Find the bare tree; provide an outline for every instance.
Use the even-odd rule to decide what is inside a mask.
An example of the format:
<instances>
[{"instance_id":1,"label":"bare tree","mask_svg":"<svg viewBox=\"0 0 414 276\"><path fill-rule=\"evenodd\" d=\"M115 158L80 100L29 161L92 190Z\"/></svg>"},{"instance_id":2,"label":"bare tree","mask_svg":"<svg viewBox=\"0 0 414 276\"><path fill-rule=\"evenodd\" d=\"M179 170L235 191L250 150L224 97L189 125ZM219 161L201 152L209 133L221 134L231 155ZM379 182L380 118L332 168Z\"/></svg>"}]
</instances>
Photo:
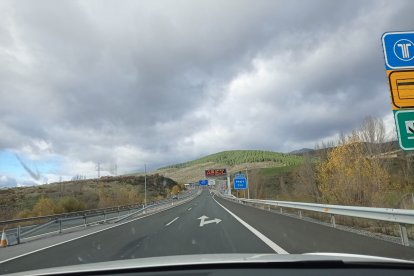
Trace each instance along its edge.
<instances>
[{"instance_id":1,"label":"bare tree","mask_svg":"<svg viewBox=\"0 0 414 276\"><path fill-rule=\"evenodd\" d=\"M391 148L384 143L387 142L385 127L383 120L378 118L374 118L370 116L365 118L358 131L358 135L361 141L365 142L365 147L366 151L369 156L374 156L385 152L390 150Z\"/></svg>"},{"instance_id":2,"label":"bare tree","mask_svg":"<svg viewBox=\"0 0 414 276\"><path fill-rule=\"evenodd\" d=\"M333 140L330 140L326 141L322 141L319 143L315 145L315 151L317 151L318 157L322 160L326 160L328 155L329 151L336 146L336 144Z\"/></svg>"},{"instance_id":3,"label":"bare tree","mask_svg":"<svg viewBox=\"0 0 414 276\"><path fill-rule=\"evenodd\" d=\"M296 175L297 184L295 186L295 194L299 196L300 198L317 202L320 200L321 194L317 184L316 179L315 165L310 156L305 154L303 164L297 172Z\"/></svg>"}]
</instances>

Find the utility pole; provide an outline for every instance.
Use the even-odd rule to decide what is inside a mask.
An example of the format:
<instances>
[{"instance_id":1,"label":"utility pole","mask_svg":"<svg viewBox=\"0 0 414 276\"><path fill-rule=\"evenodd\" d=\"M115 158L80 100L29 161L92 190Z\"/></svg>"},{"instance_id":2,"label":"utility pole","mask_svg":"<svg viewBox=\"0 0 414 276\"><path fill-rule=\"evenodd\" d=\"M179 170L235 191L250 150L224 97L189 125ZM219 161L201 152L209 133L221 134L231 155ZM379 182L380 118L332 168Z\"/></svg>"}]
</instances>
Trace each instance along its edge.
<instances>
[{"instance_id":1,"label":"utility pole","mask_svg":"<svg viewBox=\"0 0 414 276\"><path fill-rule=\"evenodd\" d=\"M147 178L146 167L146 163L144 166L145 170L144 168L145 173L144 180L144 205L146 208L147 204Z\"/></svg>"},{"instance_id":2,"label":"utility pole","mask_svg":"<svg viewBox=\"0 0 414 276\"><path fill-rule=\"evenodd\" d=\"M63 191L62 186L63 185L62 180L62 176L60 176L59 179L59 184L60 196L61 198L63 193L61 192Z\"/></svg>"},{"instance_id":3,"label":"utility pole","mask_svg":"<svg viewBox=\"0 0 414 276\"><path fill-rule=\"evenodd\" d=\"M111 164L110 167L110 173L115 176L119 175L118 174L118 166L115 162L114 164Z\"/></svg>"},{"instance_id":4,"label":"utility pole","mask_svg":"<svg viewBox=\"0 0 414 276\"><path fill-rule=\"evenodd\" d=\"M231 183L230 174L228 174L227 177L227 192L230 197L231 194Z\"/></svg>"},{"instance_id":5,"label":"utility pole","mask_svg":"<svg viewBox=\"0 0 414 276\"><path fill-rule=\"evenodd\" d=\"M101 167L100 166L100 162L98 162L97 166L98 176L98 180L100 177L100 173Z\"/></svg>"}]
</instances>

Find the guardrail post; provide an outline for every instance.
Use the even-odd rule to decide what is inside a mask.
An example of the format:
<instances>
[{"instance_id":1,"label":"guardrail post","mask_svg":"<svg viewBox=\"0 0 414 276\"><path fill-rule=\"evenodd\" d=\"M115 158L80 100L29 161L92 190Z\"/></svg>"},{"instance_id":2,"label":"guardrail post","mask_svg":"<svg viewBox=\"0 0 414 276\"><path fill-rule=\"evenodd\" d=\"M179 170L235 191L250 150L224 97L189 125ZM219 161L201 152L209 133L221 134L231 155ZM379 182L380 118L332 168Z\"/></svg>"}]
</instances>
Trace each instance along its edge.
<instances>
[{"instance_id":1,"label":"guardrail post","mask_svg":"<svg viewBox=\"0 0 414 276\"><path fill-rule=\"evenodd\" d=\"M59 233L62 233L62 221L63 220L59 219Z\"/></svg>"},{"instance_id":2,"label":"guardrail post","mask_svg":"<svg viewBox=\"0 0 414 276\"><path fill-rule=\"evenodd\" d=\"M18 225L17 230L17 236L16 241L17 239L17 244L20 244L20 237L21 231L21 227L22 226Z\"/></svg>"},{"instance_id":3,"label":"guardrail post","mask_svg":"<svg viewBox=\"0 0 414 276\"><path fill-rule=\"evenodd\" d=\"M106 220L107 216L106 211L104 211L104 223L106 223Z\"/></svg>"},{"instance_id":4,"label":"guardrail post","mask_svg":"<svg viewBox=\"0 0 414 276\"><path fill-rule=\"evenodd\" d=\"M302 219L302 212L303 211L299 210L299 218Z\"/></svg>"},{"instance_id":5,"label":"guardrail post","mask_svg":"<svg viewBox=\"0 0 414 276\"><path fill-rule=\"evenodd\" d=\"M405 246L409 246L409 242L406 226L403 224L399 224L400 233L401 239L402 244Z\"/></svg>"},{"instance_id":6,"label":"guardrail post","mask_svg":"<svg viewBox=\"0 0 414 276\"><path fill-rule=\"evenodd\" d=\"M280 213L283 214L283 209L284 208L280 207Z\"/></svg>"},{"instance_id":7,"label":"guardrail post","mask_svg":"<svg viewBox=\"0 0 414 276\"><path fill-rule=\"evenodd\" d=\"M83 218L84 218L84 227L87 227L87 219L85 214Z\"/></svg>"},{"instance_id":8,"label":"guardrail post","mask_svg":"<svg viewBox=\"0 0 414 276\"><path fill-rule=\"evenodd\" d=\"M336 228L336 224L335 217L332 213L331 216L331 221L332 227Z\"/></svg>"},{"instance_id":9,"label":"guardrail post","mask_svg":"<svg viewBox=\"0 0 414 276\"><path fill-rule=\"evenodd\" d=\"M118 215L117 216L119 219L120 213L120 207L118 205L117 212Z\"/></svg>"},{"instance_id":10,"label":"guardrail post","mask_svg":"<svg viewBox=\"0 0 414 276\"><path fill-rule=\"evenodd\" d=\"M271 208L269 204L268 206L268 210L269 212Z\"/></svg>"}]
</instances>

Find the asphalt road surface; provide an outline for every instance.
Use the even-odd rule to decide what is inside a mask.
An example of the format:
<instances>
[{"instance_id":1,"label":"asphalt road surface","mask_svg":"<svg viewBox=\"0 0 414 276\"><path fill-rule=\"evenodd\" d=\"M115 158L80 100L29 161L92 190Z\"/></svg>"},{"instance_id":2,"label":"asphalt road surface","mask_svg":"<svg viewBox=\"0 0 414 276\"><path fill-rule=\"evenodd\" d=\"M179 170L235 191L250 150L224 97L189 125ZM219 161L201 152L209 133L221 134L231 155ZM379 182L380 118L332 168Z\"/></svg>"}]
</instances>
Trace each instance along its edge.
<instances>
[{"instance_id":1,"label":"asphalt road surface","mask_svg":"<svg viewBox=\"0 0 414 276\"><path fill-rule=\"evenodd\" d=\"M231 202L212 196L208 190L204 190L202 194L193 200L168 210L90 235L4 262L0 264L0 273L8 273L50 267L135 258L175 255L220 253L277 253L282 254L291 253L295 254L313 252L335 252L373 255L409 259L414 259L414 248L375 239L282 215Z\"/></svg>"},{"instance_id":2,"label":"asphalt road surface","mask_svg":"<svg viewBox=\"0 0 414 276\"><path fill-rule=\"evenodd\" d=\"M28 234L25 234L39 225L35 225L25 226L21 228L22 240L27 238L31 238L40 236L44 236L49 233L59 232L59 223L56 222L38 230ZM88 216L86 222L88 225L113 219L120 218L133 212L141 210L141 207L135 209L125 210L120 210L119 212L107 213L106 216L102 215L96 216ZM85 222L84 219L79 217L80 218L70 218L66 220L62 221L62 231L73 228L79 227L83 227ZM17 231L16 227L11 229L7 229L6 231L8 238L9 245L13 245L17 244ZM179 194L179 198L182 199L190 196L196 191L190 190L191 191L186 191ZM172 199L168 199L161 201L148 204L150 204L149 208L155 207L159 204L170 203Z\"/></svg>"}]
</instances>

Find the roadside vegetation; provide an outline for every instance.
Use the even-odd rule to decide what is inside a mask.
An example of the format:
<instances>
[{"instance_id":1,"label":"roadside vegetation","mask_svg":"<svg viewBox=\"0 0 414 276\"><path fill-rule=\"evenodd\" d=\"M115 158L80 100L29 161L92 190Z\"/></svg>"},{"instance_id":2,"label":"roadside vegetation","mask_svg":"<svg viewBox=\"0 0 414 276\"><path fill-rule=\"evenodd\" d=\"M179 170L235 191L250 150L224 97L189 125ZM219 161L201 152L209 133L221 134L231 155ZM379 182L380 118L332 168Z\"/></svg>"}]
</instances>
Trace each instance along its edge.
<instances>
[{"instance_id":1,"label":"roadside vegetation","mask_svg":"<svg viewBox=\"0 0 414 276\"><path fill-rule=\"evenodd\" d=\"M413 208L414 204L412 195L414 191L414 171L412 167L412 154L399 149L397 144L389 141L385 135L384 124L380 119L368 118L355 130L349 135L339 137L337 141L331 142L328 146L322 144L312 157L310 156L304 158L304 163L294 172L297 180L293 193L297 199L306 196L315 202L335 204L376 207L407 208Z\"/></svg>"},{"instance_id":2,"label":"roadside vegetation","mask_svg":"<svg viewBox=\"0 0 414 276\"><path fill-rule=\"evenodd\" d=\"M414 208L414 182L413 153L401 151L396 143L386 137L384 124L381 120L373 118L367 118L360 127L348 135L342 135L335 141L324 142L319 145L313 151L301 154L301 162L287 166L266 168L259 168L249 171L250 188L251 196L255 198L271 198L281 200L290 200L334 204L376 207L407 208Z\"/></svg>"},{"instance_id":3,"label":"roadside vegetation","mask_svg":"<svg viewBox=\"0 0 414 276\"><path fill-rule=\"evenodd\" d=\"M100 208L118 206L132 204L143 204L144 200L144 176L119 176L117 177L102 177L99 179L91 179L62 182L30 187L24 187L0 190L0 220L38 216L42 216ZM159 200L178 193L182 190L183 186L172 180L157 174L147 176L147 202Z\"/></svg>"},{"instance_id":4,"label":"roadside vegetation","mask_svg":"<svg viewBox=\"0 0 414 276\"><path fill-rule=\"evenodd\" d=\"M259 169L250 173L251 177L250 186L250 194L252 198L262 198L282 200L358 206L409 209L414 209L414 181L413 154L399 149L398 143L386 136L383 120L368 117L362 124L349 135L340 135L336 141L331 141L319 144L313 151L302 154L303 162L297 165L278 168ZM395 224L337 216L337 223L361 227L368 230L398 236L400 231ZM314 213L308 214L319 219L326 220L327 216ZM409 226L409 235L414 238L414 228Z\"/></svg>"},{"instance_id":5,"label":"roadside vegetation","mask_svg":"<svg viewBox=\"0 0 414 276\"><path fill-rule=\"evenodd\" d=\"M278 163L282 166L300 164L302 160L302 158L298 156L275 152L270 151L250 150L234 150L230 151L225 151L209 155L196 160L191 161L183 163L172 165L160 169L177 168L182 168L189 167L195 165L209 163L216 163L224 165L232 166L236 165L249 163L270 162Z\"/></svg>"}]
</instances>

